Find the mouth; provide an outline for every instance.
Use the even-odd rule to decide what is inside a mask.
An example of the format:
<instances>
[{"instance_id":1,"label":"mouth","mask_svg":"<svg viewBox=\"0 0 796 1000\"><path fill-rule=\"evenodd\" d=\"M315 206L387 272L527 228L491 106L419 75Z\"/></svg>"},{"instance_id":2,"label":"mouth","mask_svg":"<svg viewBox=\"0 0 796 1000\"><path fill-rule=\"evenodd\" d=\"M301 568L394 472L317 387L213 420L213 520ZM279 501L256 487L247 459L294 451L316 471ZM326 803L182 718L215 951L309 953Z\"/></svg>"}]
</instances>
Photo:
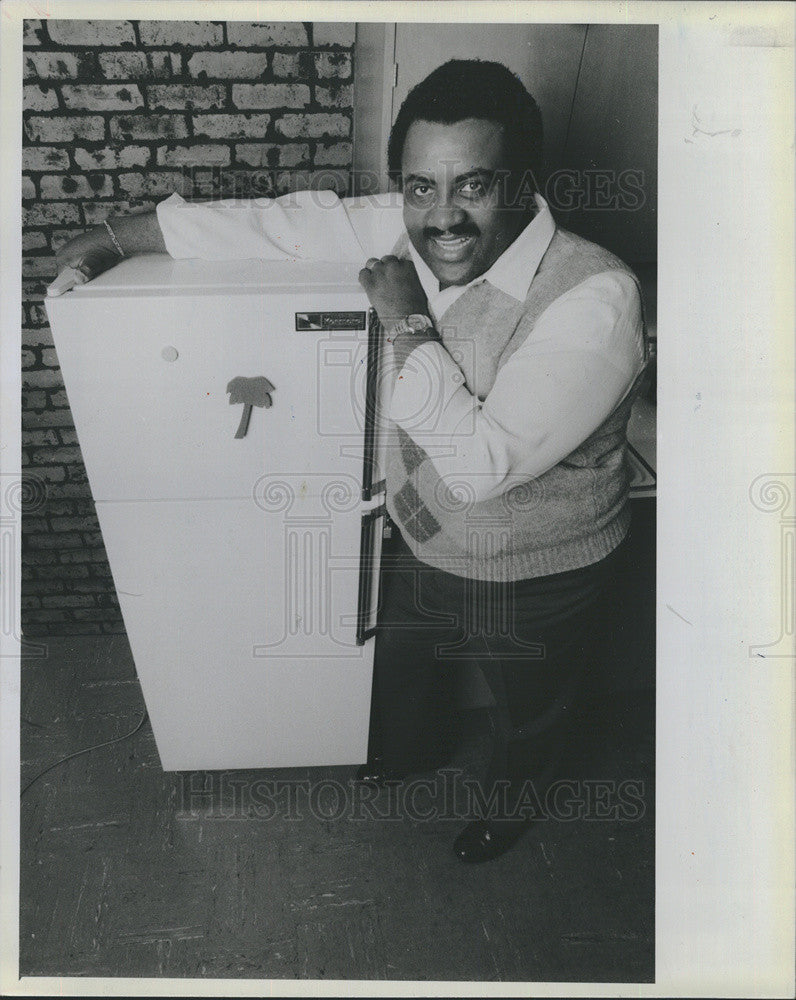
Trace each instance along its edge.
<instances>
[{"instance_id":1,"label":"mouth","mask_svg":"<svg viewBox=\"0 0 796 1000\"><path fill-rule=\"evenodd\" d=\"M428 236L427 241L437 258L446 262L455 262L465 259L468 255L477 238L475 234L458 235L442 233Z\"/></svg>"}]
</instances>

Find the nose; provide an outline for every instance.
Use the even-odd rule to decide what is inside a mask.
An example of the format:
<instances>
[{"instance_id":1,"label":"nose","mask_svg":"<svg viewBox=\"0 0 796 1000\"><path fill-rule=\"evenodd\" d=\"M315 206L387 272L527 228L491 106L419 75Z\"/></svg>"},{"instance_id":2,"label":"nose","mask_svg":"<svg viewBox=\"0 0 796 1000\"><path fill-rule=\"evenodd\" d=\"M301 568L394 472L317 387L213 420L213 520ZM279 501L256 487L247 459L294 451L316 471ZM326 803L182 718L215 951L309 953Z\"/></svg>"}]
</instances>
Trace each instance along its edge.
<instances>
[{"instance_id":1,"label":"nose","mask_svg":"<svg viewBox=\"0 0 796 1000\"><path fill-rule=\"evenodd\" d=\"M439 191L434 204L429 210L425 219L425 225L430 228L434 228L444 232L455 226L460 225L468 220L468 214L461 205L456 203L452 195Z\"/></svg>"}]
</instances>

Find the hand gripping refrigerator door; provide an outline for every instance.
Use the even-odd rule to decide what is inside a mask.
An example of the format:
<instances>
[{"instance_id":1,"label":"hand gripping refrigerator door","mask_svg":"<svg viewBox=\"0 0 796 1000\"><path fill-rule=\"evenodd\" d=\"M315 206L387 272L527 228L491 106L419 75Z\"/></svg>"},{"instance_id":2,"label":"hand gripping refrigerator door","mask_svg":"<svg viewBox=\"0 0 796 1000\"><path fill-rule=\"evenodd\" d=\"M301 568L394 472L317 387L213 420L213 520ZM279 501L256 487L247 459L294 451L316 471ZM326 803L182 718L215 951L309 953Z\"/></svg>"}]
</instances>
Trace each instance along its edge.
<instances>
[{"instance_id":1,"label":"hand gripping refrigerator door","mask_svg":"<svg viewBox=\"0 0 796 1000\"><path fill-rule=\"evenodd\" d=\"M46 301L54 340L129 640L164 770L183 770L359 764L366 760L380 548L385 514L383 470L389 380L380 357L380 332L352 265L312 262L209 262L150 255L127 260L97 279Z\"/></svg>"}]
</instances>

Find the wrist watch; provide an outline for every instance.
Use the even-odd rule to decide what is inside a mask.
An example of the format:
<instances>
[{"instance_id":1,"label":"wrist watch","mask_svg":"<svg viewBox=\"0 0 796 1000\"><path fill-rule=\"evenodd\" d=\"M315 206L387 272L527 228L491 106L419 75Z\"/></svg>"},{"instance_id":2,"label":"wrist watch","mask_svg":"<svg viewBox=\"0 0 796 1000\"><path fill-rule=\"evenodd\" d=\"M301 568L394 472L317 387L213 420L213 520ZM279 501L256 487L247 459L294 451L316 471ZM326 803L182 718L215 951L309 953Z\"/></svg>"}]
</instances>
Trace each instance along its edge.
<instances>
[{"instance_id":1,"label":"wrist watch","mask_svg":"<svg viewBox=\"0 0 796 1000\"><path fill-rule=\"evenodd\" d=\"M402 334L414 333L423 331L429 329L434 329L433 321L427 316L423 314L412 314L403 317L394 324L390 330L390 336L394 338Z\"/></svg>"}]
</instances>

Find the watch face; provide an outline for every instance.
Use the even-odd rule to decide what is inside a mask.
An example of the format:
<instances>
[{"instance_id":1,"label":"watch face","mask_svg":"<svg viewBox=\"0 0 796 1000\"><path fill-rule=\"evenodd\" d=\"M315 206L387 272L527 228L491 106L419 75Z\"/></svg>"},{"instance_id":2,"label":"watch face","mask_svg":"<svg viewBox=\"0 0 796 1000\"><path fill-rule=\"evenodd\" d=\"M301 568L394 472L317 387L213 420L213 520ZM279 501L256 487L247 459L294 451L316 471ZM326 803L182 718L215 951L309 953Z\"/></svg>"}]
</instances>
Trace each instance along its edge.
<instances>
[{"instance_id":1,"label":"watch face","mask_svg":"<svg viewBox=\"0 0 796 1000\"><path fill-rule=\"evenodd\" d=\"M407 323L411 329L418 331L426 329L433 325L428 317L422 314L413 314L407 317Z\"/></svg>"}]
</instances>

